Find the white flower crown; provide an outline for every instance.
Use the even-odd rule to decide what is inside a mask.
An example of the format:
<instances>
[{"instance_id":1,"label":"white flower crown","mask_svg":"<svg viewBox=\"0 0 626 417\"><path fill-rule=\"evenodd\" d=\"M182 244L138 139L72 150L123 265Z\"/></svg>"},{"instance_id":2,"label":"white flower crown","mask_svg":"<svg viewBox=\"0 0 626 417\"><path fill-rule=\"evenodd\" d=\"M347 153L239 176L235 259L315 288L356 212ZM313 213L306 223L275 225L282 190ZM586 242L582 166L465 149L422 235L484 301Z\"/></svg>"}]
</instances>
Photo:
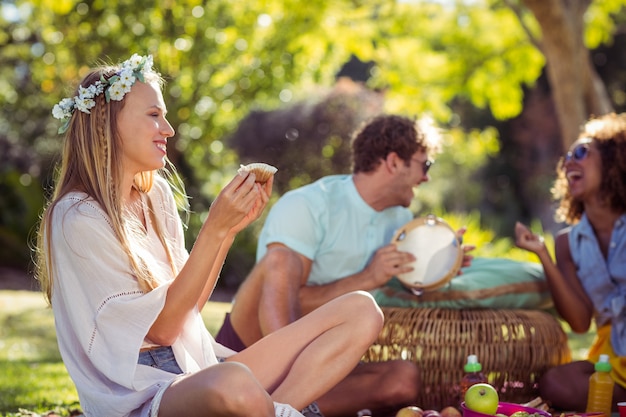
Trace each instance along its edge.
<instances>
[{"instance_id":1,"label":"white flower crown","mask_svg":"<svg viewBox=\"0 0 626 417\"><path fill-rule=\"evenodd\" d=\"M52 112L53 117L60 120L65 120L64 124L59 128L59 134L63 133L67 130L73 112L77 109L82 112L90 114L90 109L95 106L94 98L104 92L107 103L111 100L120 101L124 98L125 94L130 91L134 83L138 78L141 82L145 82L145 74L152 72L153 59L152 55L142 56L134 53L130 58L121 64L121 70L111 77L107 79L102 77L93 84L87 87L79 86L77 96L63 99L53 107Z\"/></svg>"}]
</instances>

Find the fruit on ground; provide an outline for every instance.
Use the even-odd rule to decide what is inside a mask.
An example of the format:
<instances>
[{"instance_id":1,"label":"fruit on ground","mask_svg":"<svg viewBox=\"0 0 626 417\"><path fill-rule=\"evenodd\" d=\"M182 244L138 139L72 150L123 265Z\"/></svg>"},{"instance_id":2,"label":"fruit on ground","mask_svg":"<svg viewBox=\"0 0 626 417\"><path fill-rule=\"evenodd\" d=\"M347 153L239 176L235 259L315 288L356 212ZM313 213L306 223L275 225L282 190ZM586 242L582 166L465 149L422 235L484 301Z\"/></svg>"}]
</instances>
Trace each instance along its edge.
<instances>
[{"instance_id":1,"label":"fruit on ground","mask_svg":"<svg viewBox=\"0 0 626 417\"><path fill-rule=\"evenodd\" d=\"M420 408L416 406L408 406L401 409L396 413L396 417L423 417L424 413L424 411Z\"/></svg>"},{"instance_id":2,"label":"fruit on ground","mask_svg":"<svg viewBox=\"0 0 626 417\"><path fill-rule=\"evenodd\" d=\"M494 387L486 383L478 383L469 387L465 394L464 399L466 407L471 410L477 412L490 415L494 415L497 411L499 400L498 394Z\"/></svg>"},{"instance_id":3,"label":"fruit on ground","mask_svg":"<svg viewBox=\"0 0 626 417\"><path fill-rule=\"evenodd\" d=\"M448 407L443 408L440 412L441 417L461 417L461 413L460 412L457 408L452 406L448 406Z\"/></svg>"}]
</instances>

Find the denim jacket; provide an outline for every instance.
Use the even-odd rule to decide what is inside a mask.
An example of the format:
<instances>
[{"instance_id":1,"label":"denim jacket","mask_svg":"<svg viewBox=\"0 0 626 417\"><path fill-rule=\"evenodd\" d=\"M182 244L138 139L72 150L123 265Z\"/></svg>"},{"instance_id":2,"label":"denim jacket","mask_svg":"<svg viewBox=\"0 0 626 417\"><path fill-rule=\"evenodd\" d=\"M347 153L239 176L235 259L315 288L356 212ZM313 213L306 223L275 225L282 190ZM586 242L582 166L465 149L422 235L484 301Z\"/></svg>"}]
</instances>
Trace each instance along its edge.
<instances>
[{"instance_id":1,"label":"denim jacket","mask_svg":"<svg viewBox=\"0 0 626 417\"><path fill-rule=\"evenodd\" d=\"M578 277L594 305L596 312L595 320L598 327L611 322L611 343L616 354L620 356L626 356L626 215L622 215L614 224L607 257L606 260L601 252L595 233L585 213L580 222L572 227L569 234L569 241L570 249L577 271Z\"/></svg>"}]
</instances>

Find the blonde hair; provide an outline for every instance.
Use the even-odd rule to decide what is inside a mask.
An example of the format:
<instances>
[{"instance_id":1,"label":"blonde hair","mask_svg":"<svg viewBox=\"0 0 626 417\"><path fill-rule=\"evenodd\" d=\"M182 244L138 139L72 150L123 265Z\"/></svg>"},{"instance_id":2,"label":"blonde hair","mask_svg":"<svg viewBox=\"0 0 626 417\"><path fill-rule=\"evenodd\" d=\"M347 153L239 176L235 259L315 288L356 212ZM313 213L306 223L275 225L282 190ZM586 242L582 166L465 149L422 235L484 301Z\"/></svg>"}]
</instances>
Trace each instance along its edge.
<instances>
[{"instance_id":1,"label":"blonde hair","mask_svg":"<svg viewBox=\"0 0 626 417\"><path fill-rule=\"evenodd\" d=\"M65 135L61 161L56 174L54 190L49 203L44 211L38 228L35 255L36 277L47 301L51 303L54 279L52 275L51 240L50 219L57 202L64 196L73 191L84 192L96 201L109 218L116 236L129 260L131 268L137 279L141 289L147 291L154 289L158 284L143 260L131 250L130 239L134 226L124 215L120 189L122 170L122 149L117 119L126 101L107 101L104 93L94 97L95 105L88 114L78 110L73 112ZM188 210L187 200L182 182L172 164L166 161L168 168L161 170L176 194L186 198L177 198L179 209ZM113 76L120 70L119 66L102 66L88 73L79 85L88 87L102 78L107 79ZM162 175L156 171L139 172L134 179L134 185L140 193L147 193L152 188L156 175ZM157 232L164 246L173 272L177 273L170 248L163 232L157 228ZM149 72L144 82L156 82L161 89L164 81L157 72Z\"/></svg>"}]
</instances>

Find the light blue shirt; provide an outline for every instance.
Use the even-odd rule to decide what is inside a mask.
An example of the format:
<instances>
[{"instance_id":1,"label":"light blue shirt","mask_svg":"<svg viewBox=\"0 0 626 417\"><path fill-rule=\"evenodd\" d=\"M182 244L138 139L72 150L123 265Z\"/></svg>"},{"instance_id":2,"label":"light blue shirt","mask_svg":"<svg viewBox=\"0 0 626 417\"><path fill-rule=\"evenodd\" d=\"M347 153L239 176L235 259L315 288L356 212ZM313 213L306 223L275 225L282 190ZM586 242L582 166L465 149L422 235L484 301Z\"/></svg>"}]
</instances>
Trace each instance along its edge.
<instances>
[{"instance_id":1,"label":"light blue shirt","mask_svg":"<svg viewBox=\"0 0 626 417\"><path fill-rule=\"evenodd\" d=\"M601 252L596 236L586 214L582 215L580 222L573 226L569 233L569 243L572 257L577 269L577 274L583 286L593 302L596 312L596 323L598 327L611 321L611 343L616 354L620 356L626 356L626 214L617 219L614 225L606 259Z\"/></svg>"},{"instance_id":2,"label":"light blue shirt","mask_svg":"<svg viewBox=\"0 0 626 417\"><path fill-rule=\"evenodd\" d=\"M376 211L363 200L356 189L351 175L334 175L325 177L313 183L288 192L272 207L260 235L257 248L257 261L263 257L269 243L281 243L313 261L311 272L308 279L308 285L319 285L329 283L361 271L366 267L376 250L390 243L396 230L411 220L413 216L409 209L399 206L390 207L382 211Z\"/></svg>"}]
</instances>

